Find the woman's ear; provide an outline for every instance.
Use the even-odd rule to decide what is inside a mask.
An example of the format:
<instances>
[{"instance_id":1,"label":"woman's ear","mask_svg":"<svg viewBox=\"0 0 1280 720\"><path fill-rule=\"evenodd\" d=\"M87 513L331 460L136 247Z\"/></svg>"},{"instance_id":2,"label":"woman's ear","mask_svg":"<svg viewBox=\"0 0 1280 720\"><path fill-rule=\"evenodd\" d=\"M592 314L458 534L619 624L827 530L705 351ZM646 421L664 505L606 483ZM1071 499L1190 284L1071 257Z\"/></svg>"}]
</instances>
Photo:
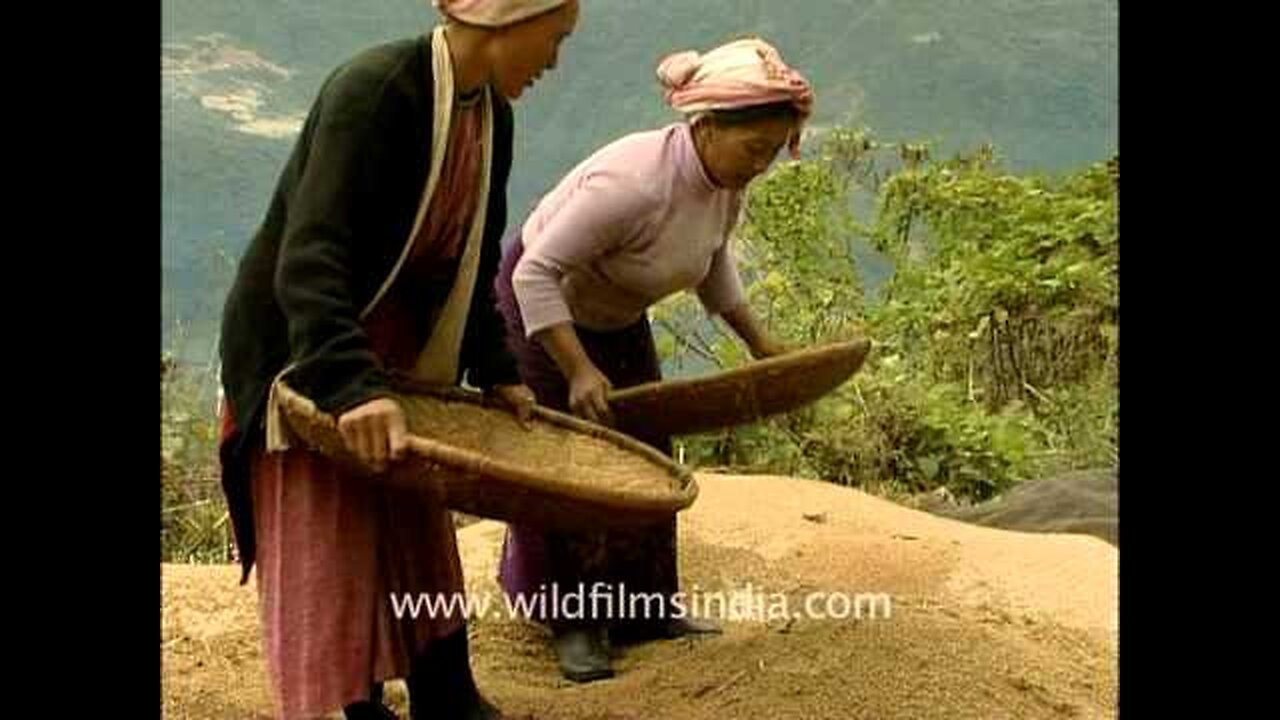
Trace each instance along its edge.
<instances>
[{"instance_id":1,"label":"woman's ear","mask_svg":"<svg viewBox=\"0 0 1280 720\"><path fill-rule=\"evenodd\" d=\"M703 141L708 143L713 142L718 138L719 128L715 123L708 118L703 118L698 124L698 128L702 136Z\"/></svg>"}]
</instances>

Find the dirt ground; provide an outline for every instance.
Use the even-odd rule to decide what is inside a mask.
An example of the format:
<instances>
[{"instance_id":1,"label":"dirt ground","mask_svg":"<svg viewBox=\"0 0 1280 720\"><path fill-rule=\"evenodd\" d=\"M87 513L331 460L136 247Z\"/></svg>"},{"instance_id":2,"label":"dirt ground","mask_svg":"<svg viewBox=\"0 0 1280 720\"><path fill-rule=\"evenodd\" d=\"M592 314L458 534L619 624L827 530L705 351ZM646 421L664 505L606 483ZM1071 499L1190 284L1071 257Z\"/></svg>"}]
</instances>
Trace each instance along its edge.
<instances>
[{"instance_id":1,"label":"dirt ground","mask_svg":"<svg viewBox=\"0 0 1280 720\"><path fill-rule=\"evenodd\" d=\"M545 631L517 620L487 617L471 623L473 661L480 689L509 714L542 720L766 718L1114 718L1117 692L1118 549L1094 536L1016 532L967 524L903 507L861 492L824 483L780 477L699 474L701 497L680 519L680 561L685 590L706 593L750 588L770 603L782 592L795 612L809 593L888 594L891 613L852 619L724 619L724 635L653 643L621 649L614 679L578 686L560 679ZM262 657L253 585L239 586L235 567L164 565L162 657L165 718L193 720L272 717L272 702ZM459 530L459 545L471 595L496 592L495 573L503 526L486 520ZM389 687L389 700L407 718L402 686Z\"/></svg>"}]
</instances>

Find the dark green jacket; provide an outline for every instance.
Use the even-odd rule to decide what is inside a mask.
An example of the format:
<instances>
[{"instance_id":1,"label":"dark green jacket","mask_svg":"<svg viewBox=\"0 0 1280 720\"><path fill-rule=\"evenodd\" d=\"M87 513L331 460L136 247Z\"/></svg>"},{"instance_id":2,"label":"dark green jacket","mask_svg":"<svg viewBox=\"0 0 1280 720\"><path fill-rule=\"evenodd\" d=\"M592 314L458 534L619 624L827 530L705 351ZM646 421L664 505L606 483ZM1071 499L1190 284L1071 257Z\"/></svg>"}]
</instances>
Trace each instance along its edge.
<instances>
[{"instance_id":1,"label":"dark green jacket","mask_svg":"<svg viewBox=\"0 0 1280 720\"><path fill-rule=\"evenodd\" d=\"M426 36L367 49L334 71L324 82L283 171L264 221L243 256L224 308L221 338L222 379L236 429L222 444L223 484L246 579L253 563L255 547L248 465L250 453L264 442L264 406L272 379L288 364L297 364L288 376L289 385L315 401L321 410L336 414L386 393L388 380L362 329L359 315L391 272L407 241L425 186L431 158L434 96L430 38ZM503 326L491 292L506 218L506 186L510 175L513 123L510 105L495 93L493 169L483 248L460 363L459 379L481 388L519 382L515 363L505 347Z\"/></svg>"}]
</instances>

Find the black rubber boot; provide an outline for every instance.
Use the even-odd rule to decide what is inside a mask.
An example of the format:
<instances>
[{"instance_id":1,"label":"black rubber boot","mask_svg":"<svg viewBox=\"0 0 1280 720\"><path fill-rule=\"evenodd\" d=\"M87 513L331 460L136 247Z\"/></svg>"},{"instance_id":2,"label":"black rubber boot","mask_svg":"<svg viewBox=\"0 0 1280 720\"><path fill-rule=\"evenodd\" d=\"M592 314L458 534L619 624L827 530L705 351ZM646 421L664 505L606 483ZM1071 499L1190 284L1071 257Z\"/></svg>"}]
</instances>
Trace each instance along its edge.
<instances>
[{"instance_id":1,"label":"black rubber boot","mask_svg":"<svg viewBox=\"0 0 1280 720\"><path fill-rule=\"evenodd\" d=\"M554 644L560 669L564 677L576 682L583 683L610 678L615 674L610 663L610 654L607 627L601 623L573 623L553 626Z\"/></svg>"},{"instance_id":2,"label":"black rubber boot","mask_svg":"<svg viewBox=\"0 0 1280 720\"><path fill-rule=\"evenodd\" d=\"M343 709L346 720L398 720L397 714L382 704L383 692L383 683L375 683L371 689L371 700L350 704Z\"/></svg>"},{"instance_id":3,"label":"black rubber boot","mask_svg":"<svg viewBox=\"0 0 1280 720\"><path fill-rule=\"evenodd\" d=\"M718 635L723 633L723 629L717 624L708 619L687 618L671 619L662 624L660 628L661 637L668 639L673 639L689 635Z\"/></svg>"},{"instance_id":4,"label":"black rubber boot","mask_svg":"<svg viewBox=\"0 0 1280 720\"><path fill-rule=\"evenodd\" d=\"M500 710L480 696L475 684L470 665L467 630L465 626L452 634L432 643L423 655L414 658L407 683L409 694L410 716L412 720L500 720L503 716Z\"/></svg>"}]
</instances>

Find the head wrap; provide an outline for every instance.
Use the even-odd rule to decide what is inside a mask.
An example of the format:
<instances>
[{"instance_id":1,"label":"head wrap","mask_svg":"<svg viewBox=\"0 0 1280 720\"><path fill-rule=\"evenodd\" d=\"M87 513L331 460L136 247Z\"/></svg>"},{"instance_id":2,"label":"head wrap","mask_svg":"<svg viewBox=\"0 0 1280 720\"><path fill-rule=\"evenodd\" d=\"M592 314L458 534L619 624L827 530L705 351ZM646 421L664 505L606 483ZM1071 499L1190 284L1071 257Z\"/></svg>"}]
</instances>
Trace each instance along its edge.
<instances>
[{"instance_id":1,"label":"head wrap","mask_svg":"<svg viewBox=\"0 0 1280 720\"><path fill-rule=\"evenodd\" d=\"M568 0L433 0L433 4L442 14L468 24L489 27L496 27L514 24L567 4Z\"/></svg>"},{"instance_id":2,"label":"head wrap","mask_svg":"<svg viewBox=\"0 0 1280 720\"><path fill-rule=\"evenodd\" d=\"M781 102L791 102L800 114L801 124L812 114L814 95L811 86L804 76L786 64L773 46L757 38L735 41L721 46L705 54L689 51L672 54L663 59L657 69L658 78L665 88L665 98L669 105L680 112L691 114L715 110L728 110ZM792 155L798 156L800 132L798 128L790 143Z\"/></svg>"}]
</instances>

